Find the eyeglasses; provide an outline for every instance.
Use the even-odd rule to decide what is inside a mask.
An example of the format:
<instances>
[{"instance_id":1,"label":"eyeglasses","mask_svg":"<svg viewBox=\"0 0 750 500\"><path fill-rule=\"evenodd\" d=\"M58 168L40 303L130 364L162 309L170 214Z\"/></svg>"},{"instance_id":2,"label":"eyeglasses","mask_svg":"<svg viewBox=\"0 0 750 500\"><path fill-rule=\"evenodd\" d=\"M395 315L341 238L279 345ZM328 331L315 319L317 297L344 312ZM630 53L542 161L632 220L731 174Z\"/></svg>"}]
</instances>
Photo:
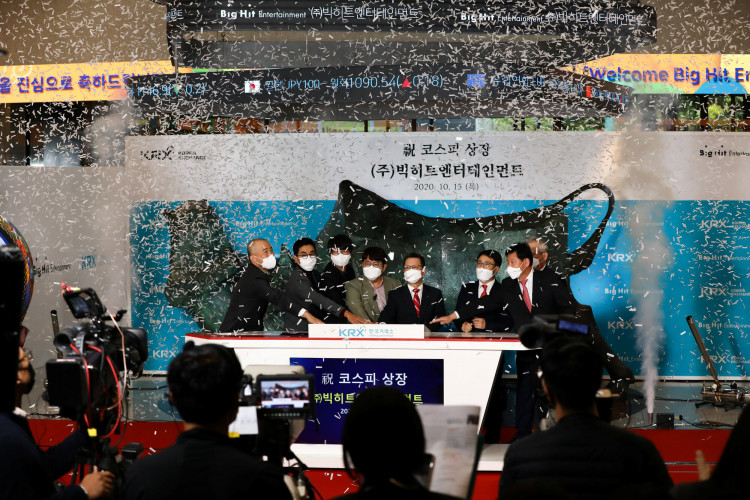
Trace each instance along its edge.
<instances>
[{"instance_id":1,"label":"eyeglasses","mask_svg":"<svg viewBox=\"0 0 750 500\"><path fill-rule=\"evenodd\" d=\"M406 265L403 267L405 271L412 270L410 269L420 270L424 267L420 265L416 265L406 266Z\"/></svg>"},{"instance_id":2,"label":"eyeglasses","mask_svg":"<svg viewBox=\"0 0 750 500\"><path fill-rule=\"evenodd\" d=\"M477 267L481 267L487 269L491 269L497 266L494 262L486 261L480 261L478 259L476 263Z\"/></svg>"},{"instance_id":3,"label":"eyeglasses","mask_svg":"<svg viewBox=\"0 0 750 500\"><path fill-rule=\"evenodd\" d=\"M362 262L362 267L371 267L382 268L384 264L378 261L371 261L367 260Z\"/></svg>"}]
</instances>

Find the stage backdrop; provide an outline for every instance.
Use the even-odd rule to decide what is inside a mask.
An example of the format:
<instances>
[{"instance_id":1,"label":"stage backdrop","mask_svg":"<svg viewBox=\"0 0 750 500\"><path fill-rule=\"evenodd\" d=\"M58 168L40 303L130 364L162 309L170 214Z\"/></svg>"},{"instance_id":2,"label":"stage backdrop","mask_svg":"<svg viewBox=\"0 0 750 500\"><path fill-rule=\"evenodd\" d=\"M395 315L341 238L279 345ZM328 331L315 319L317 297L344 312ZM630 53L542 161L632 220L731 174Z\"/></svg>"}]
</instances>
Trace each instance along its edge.
<instances>
[{"instance_id":1,"label":"stage backdrop","mask_svg":"<svg viewBox=\"0 0 750 500\"><path fill-rule=\"evenodd\" d=\"M184 288L192 280L209 291L217 275L170 274L171 230L180 229L165 218L165 209L171 209L181 224L194 205L196 217L214 217L177 242L224 234L206 250L223 252L222 270L227 274L244 264L245 245L252 236L267 236L277 250L302 236L317 236L340 222L378 220L366 205L394 202L386 208L405 223L471 224L475 240L461 236L461 248L424 227L404 232L399 239L431 234L419 247L431 260L427 281L444 283L449 306L455 299L456 276L473 280L472 262L481 247L498 245L528 232L567 227L567 235L548 234L562 246L554 249L558 267L575 259L567 255L583 245L606 214L607 198L596 188L578 195L552 223L542 217L550 206L590 182L608 185L617 201L589 267L571 276L572 290L579 302L592 306L600 330L611 347L639 375L641 354L636 335L652 324L663 326L658 370L662 376L700 377L707 376L684 317L694 315L722 377L746 376L749 355L747 308L750 266L748 196L750 149L744 135L715 133L516 133L485 134L445 133L289 134L279 135L129 137L126 166L89 169L6 167L0 197L0 213L22 232L34 255L36 283L26 322L32 331L29 341L36 368L55 355L48 312L58 309L62 327L74 322L59 295L59 282L94 287L111 311L123 306L132 310L125 319L149 331L151 355L146 368L162 371L181 346L183 333L200 329L193 313L170 304L164 291L171 275L172 303L184 302L194 311L208 310L205 299L191 304ZM478 226L500 214L515 224L513 234L476 230ZM344 215L335 207L339 197L348 201L370 200ZM518 213L536 209L536 224ZM380 228L374 223L368 229L367 243ZM186 255L193 266L200 255ZM394 243L383 234L379 243Z\"/></svg>"},{"instance_id":2,"label":"stage backdrop","mask_svg":"<svg viewBox=\"0 0 750 500\"><path fill-rule=\"evenodd\" d=\"M405 238L428 258L426 281L442 285L450 309L460 282L474 279L472 262L481 248L503 246L526 235L540 234L556 244L552 258L558 270L569 273L575 299L591 306L602 334L615 352L639 375L641 352L636 336L646 333L659 342L659 375L696 378L707 374L684 318L694 315L722 376L745 376L750 350L747 340L750 324L747 318L750 267L748 194L750 147L741 135L689 133L399 133L133 137L127 140L127 167L132 193L145 193L130 208L131 295L134 324L148 329L153 356L146 367L162 371L180 347L184 332L215 328L235 276L246 262L245 246L251 237L268 237L277 252L304 236L326 238L329 232L345 226L353 235L358 248ZM589 183L601 183L612 189L616 202L598 246L588 246L591 265L579 263L573 272L566 267L604 219L608 201L601 191L588 190L572 199L561 215L554 212L555 203ZM376 213L386 208L408 223L398 235ZM455 243L446 224L469 228L472 234ZM170 253L184 251L191 239L204 249L200 254L175 253L170 278ZM497 215L507 215L499 225Z\"/></svg>"}]
</instances>

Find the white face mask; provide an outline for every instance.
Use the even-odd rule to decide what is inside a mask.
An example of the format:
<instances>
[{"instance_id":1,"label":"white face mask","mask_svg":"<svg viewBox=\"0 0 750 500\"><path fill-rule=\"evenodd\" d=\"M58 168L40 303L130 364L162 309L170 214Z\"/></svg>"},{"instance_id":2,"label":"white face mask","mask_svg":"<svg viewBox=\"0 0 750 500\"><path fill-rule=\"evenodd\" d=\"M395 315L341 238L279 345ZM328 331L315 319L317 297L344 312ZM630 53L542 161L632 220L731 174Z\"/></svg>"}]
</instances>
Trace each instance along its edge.
<instances>
[{"instance_id":1,"label":"white face mask","mask_svg":"<svg viewBox=\"0 0 750 500\"><path fill-rule=\"evenodd\" d=\"M345 267L350 261L351 255L340 253L331 256L331 260L334 265L340 267Z\"/></svg>"},{"instance_id":2,"label":"white face mask","mask_svg":"<svg viewBox=\"0 0 750 500\"><path fill-rule=\"evenodd\" d=\"M269 270L273 269L276 265L276 259L274 255L273 254L261 260L261 267L264 269Z\"/></svg>"},{"instance_id":3,"label":"white face mask","mask_svg":"<svg viewBox=\"0 0 750 500\"><path fill-rule=\"evenodd\" d=\"M537 258L533 258L532 265L533 268L535 269L539 266L540 262Z\"/></svg>"},{"instance_id":4,"label":"white face mask","mask_svg":"<svg viewBox=\"0 0 750 500\"><path fill-rule=\"evenodd\" d=\"M418 282L422 277L422 270L410 269L404 272L404 280L411 284Z\"/></svg>"},{"instance_id":5,"label":"white face mask","mask_svg":"<svg viewBox=\"0 0 750 500\"><path fill-rule=\"evenodd\" d=\"M382 273L381 269L373 266L363 267L363 274L368 280L373 281L380 277Z\"/></svg>"},{"instance_id":6,"label":"white face mask","mask_svg":"<svg viewBox=\"0 0 750 500\"><path fill-rule=\"evenodd\" d=\"M299 264L302 269L306 271L311 271L315 268L317 261L317 257L312 255L299 258Z\"/></svg>"},{"instance_id":7,"label":"white face mask","mask_svg":"<svg viewBox=\"0 0 750 500\"><path fill-rule=\"evenodd\" d=\"M520 268L510 267L506 267L506 272L510 278L514 279L518 279L524 270Z\"/></svg>"},{"instance_id":8,"label":"white face mask","mask_svg":"<svg viewBox=\"0 0 750 500\"><path fill-rule=\"evenodd\" d=\"M489 280L493 277L493 270L479 267L481 268L476 268L476 275L478 280L482 282L485 282Z\"/></svg>"}]
</instances>

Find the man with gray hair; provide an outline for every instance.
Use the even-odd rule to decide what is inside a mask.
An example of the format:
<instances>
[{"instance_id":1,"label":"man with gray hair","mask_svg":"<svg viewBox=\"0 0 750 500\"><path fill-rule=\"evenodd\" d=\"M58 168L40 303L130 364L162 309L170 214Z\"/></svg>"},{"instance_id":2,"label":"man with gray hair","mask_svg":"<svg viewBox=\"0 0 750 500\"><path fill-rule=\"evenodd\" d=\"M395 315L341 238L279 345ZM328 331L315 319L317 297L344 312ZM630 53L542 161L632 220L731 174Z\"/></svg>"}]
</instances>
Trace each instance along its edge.
<instances>
[{"instance_id":1,"label":"man with gray hair","mask_svg":"<svg viewBox=\"0 0 750 500\"><path fill-rule=\"evenodd\" d=\"M228 309L220 328L220 332L245 331L264 331L263 321L269 302L274 304L286 312L302 317L311 323L319 324L323 322L311 314L296 301L270 285L270 278L268 274L276 265L276 260L271 244L266 240L259 237L250 241L247 248L250 263L233 290Z\"/></svg>"},{"instance_id":2,"label":"man with gray hair","mask_svg":"<svg viewBox=\"0 0 750 500\"><path fill-rule=\"evenodd\" d=\"M532 252L533 258L532 268L536 271L543 271L550 268L547 267L548 253L548 245L545 239L538 236L531 236L527 238L527 243Z\"/></svg>"}]
</instances>

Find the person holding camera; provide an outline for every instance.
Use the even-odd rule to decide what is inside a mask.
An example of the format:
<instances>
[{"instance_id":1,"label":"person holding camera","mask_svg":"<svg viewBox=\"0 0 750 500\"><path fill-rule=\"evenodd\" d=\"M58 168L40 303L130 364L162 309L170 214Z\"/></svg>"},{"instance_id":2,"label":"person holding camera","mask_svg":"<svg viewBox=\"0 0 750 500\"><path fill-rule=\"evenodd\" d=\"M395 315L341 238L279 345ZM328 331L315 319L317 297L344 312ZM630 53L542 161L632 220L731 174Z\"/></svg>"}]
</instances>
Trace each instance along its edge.
<instances>
[{"instance_id":1,"label":"person holding camera","mask_svg":"<svg viewBox=\"0 0 750 500\"><path fill-rule=\"evenodd\" d=\"M53 499L58 500L75 500L96 499L109 496L113 489L114 475L110 472L95 469L83 478L79 485L71 485L56 492L54 480L74 468L78 449L86 444L86 435L79 429L61 443L44 452L37 446L25 417L26 413L19 407L22 395L30 392L34 384L34 369L30 362L30 356L19 346L16 398L17 407L13 413L0 412L0 474L0 498L7 500Z\"/></svg>"},{"instance_id":2,"label":"person holding camera","mask_svg":"<svg viewBox=\"0 0 750 500\"><path fill-rule=\"evenodd\" d=\"M228 436L229 425L235 420L238 411L243 372L235 353L226 347L215 344L195 345L189 341L181 352L169 365L167 375L170 402L176 407L184 421L184 430L174 445L157 454L136 460L127 472L123 495L126 500L152 500L169 499L190 500L252 498L291 500L291 495L284 482L281 471L238 448Z\"/></svg>"}]
</instances>

